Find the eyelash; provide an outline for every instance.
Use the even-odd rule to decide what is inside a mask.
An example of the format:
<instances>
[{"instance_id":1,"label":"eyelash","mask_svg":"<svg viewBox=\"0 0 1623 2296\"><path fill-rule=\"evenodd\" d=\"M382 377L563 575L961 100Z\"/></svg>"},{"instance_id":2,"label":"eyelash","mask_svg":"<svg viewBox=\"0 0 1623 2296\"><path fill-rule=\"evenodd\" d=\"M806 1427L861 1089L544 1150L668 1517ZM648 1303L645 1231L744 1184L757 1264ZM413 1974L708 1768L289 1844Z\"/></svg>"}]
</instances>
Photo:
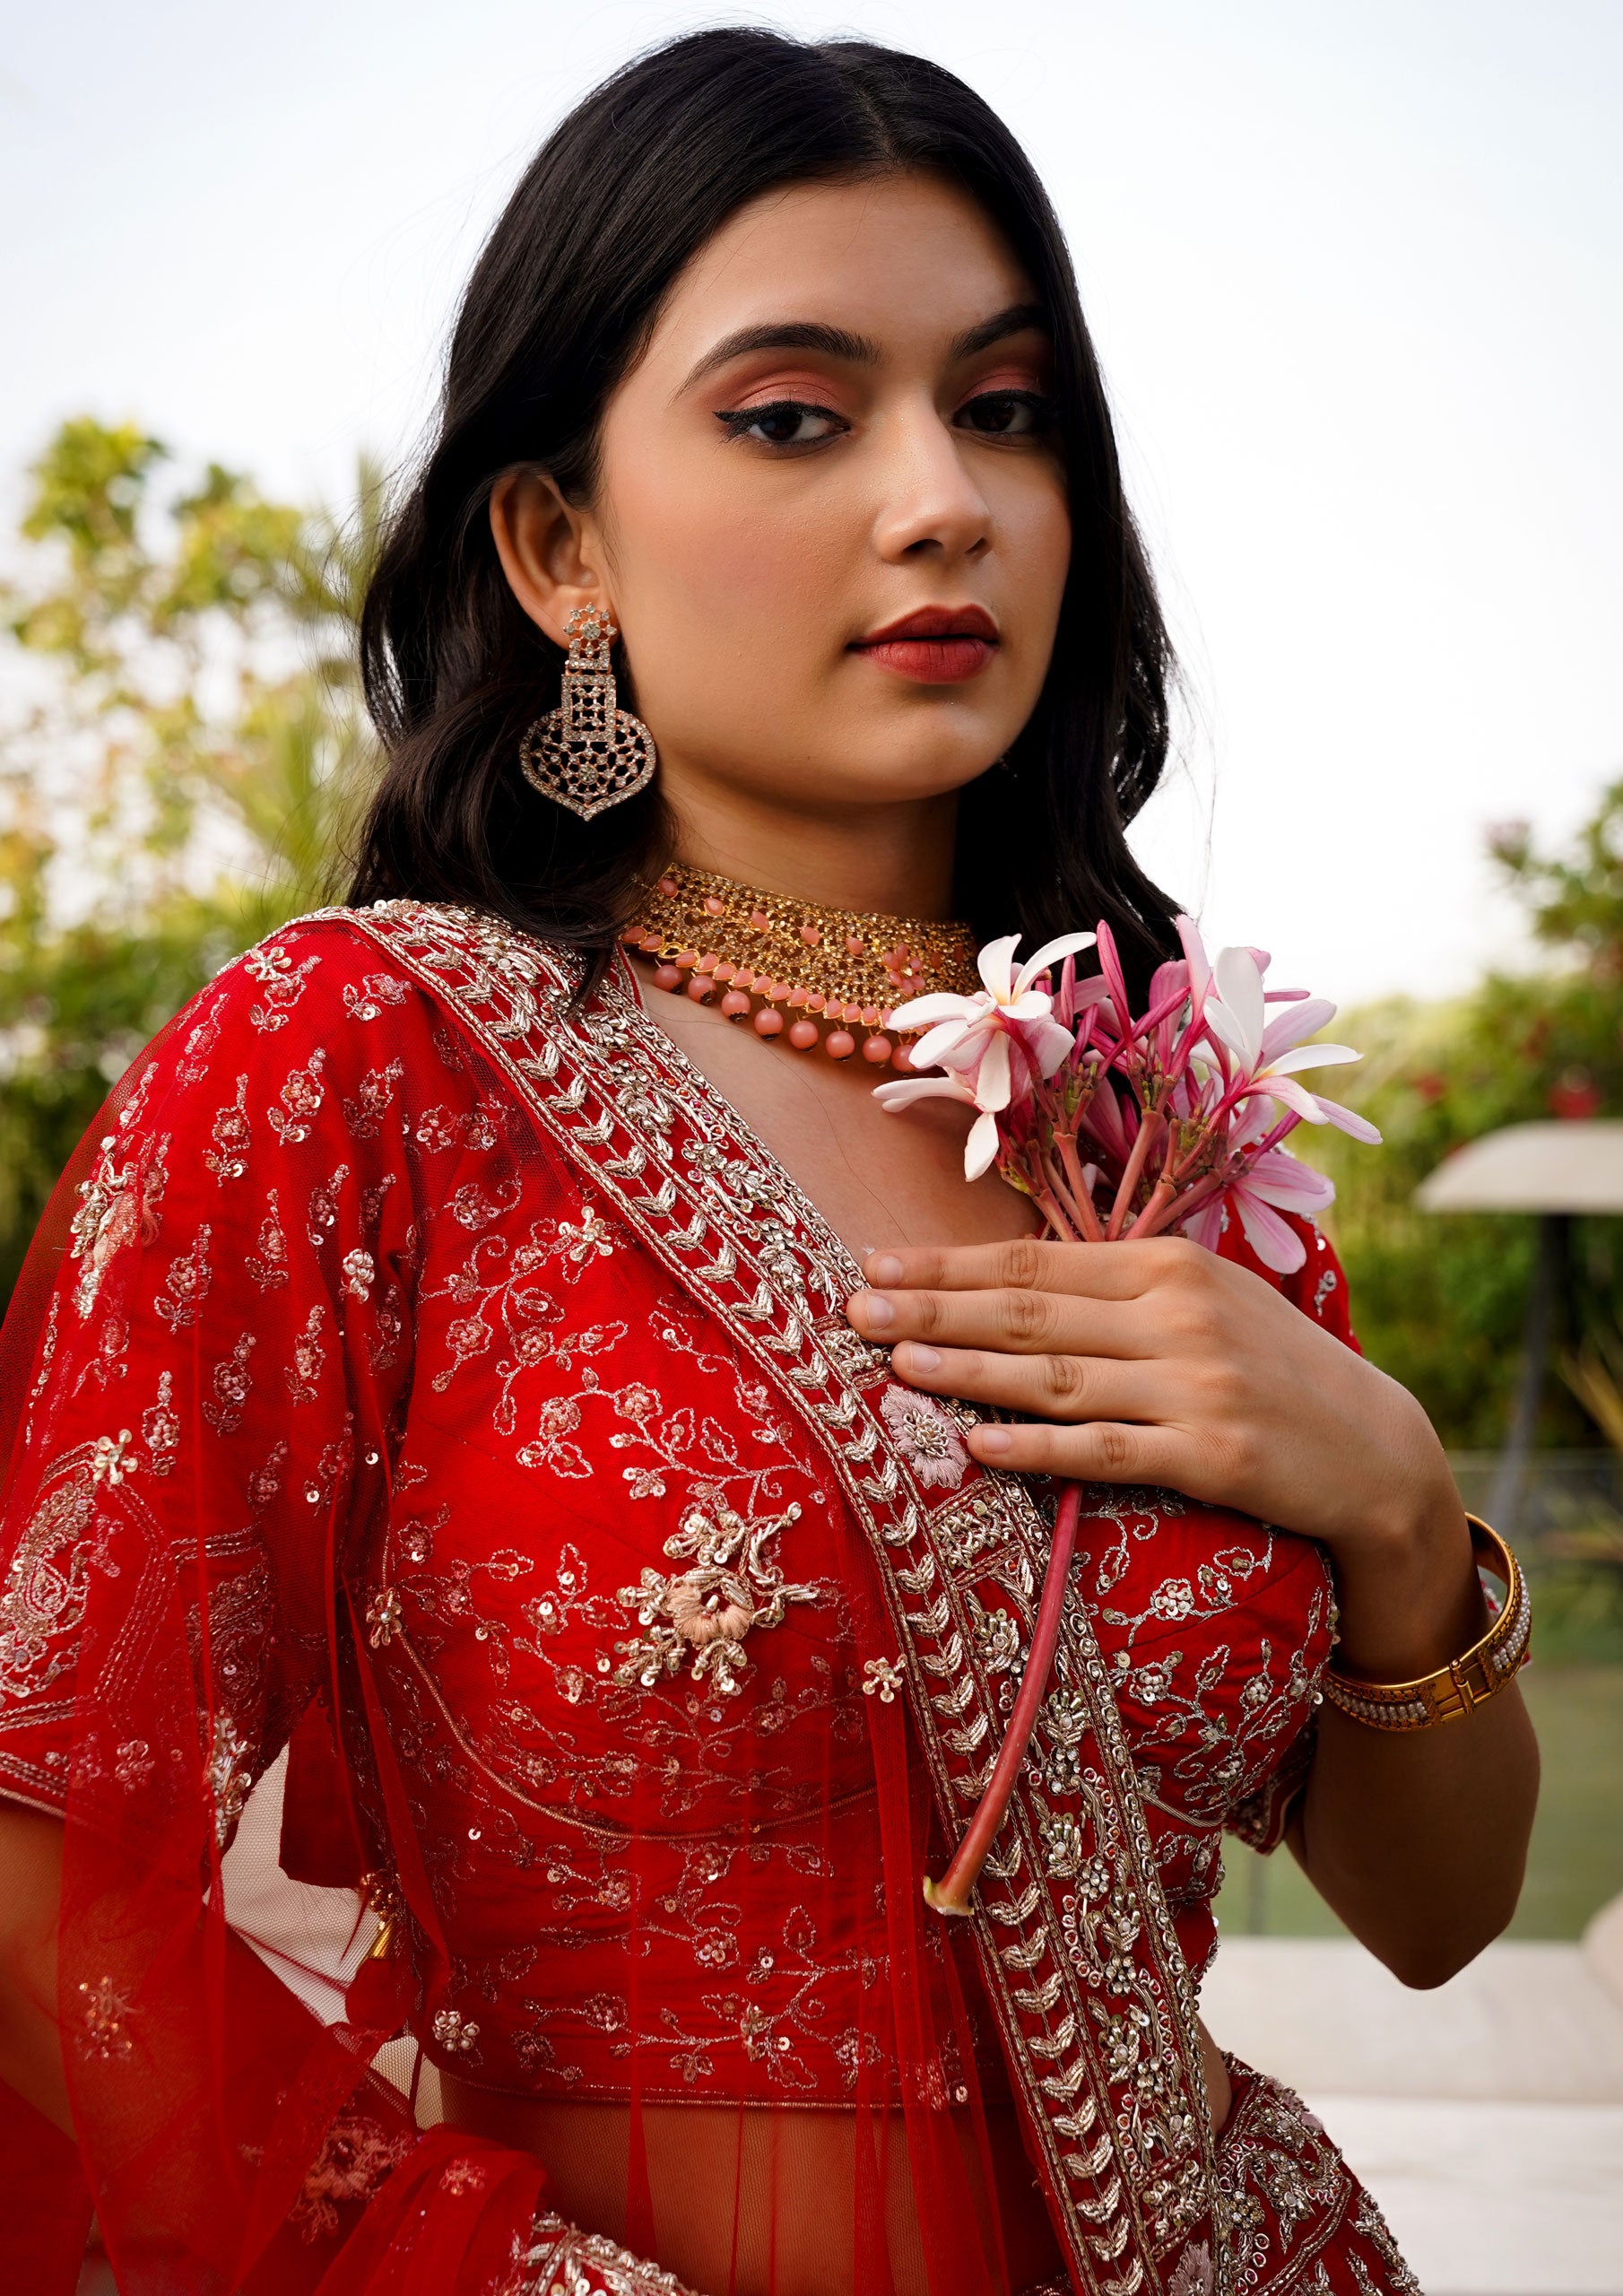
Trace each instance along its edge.
<instances>
[{"instance_id":1,"label":"eyelash","mask_svg":"<svg viewBox=\"0 0 1623 2296\"><path fill-rule=\"evenodd\" d=\"M731 439L747 438L757 425L773 417L812 415L848 429L834 410L812 402L791 397L741 409L718 412L717 418ZM1029 430L1015 432L977 431L977 435L986 438L1037 436L1054 427L1055 403L1042 393L1009 389L980 393L963 403L959 415L976 406L1004 405L1027 411L1031 418ZM778 454L803 452L827 443L838 430L813 439L759 439L756 442Z\"/></svg>"}]
</instances>

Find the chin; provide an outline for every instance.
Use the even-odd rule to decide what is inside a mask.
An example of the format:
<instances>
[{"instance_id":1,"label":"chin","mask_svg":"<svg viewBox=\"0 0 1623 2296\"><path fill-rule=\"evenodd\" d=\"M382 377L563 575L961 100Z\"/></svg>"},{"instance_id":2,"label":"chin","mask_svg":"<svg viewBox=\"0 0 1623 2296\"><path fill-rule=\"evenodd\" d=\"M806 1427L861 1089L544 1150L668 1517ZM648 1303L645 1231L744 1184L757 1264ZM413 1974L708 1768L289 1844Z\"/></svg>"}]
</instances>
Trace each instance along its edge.
<instances>
[{"instance_id":1,"label":"chin","mask_svg":"<svg viewBox=\"0 0 1623 2296\"><path fill-rule=\"evenodd\" d=\"M902 743L875 745L865 770L858 767L862 789L871 802L876 796L901 800L916 800L958 791L977 779L994 764L1007 744L988 735L962 735L944 740L940 731L928 742L915 736ZM840 778L848 780L854 778L850 761L845 762Z\"/></svg>"}]
</instances>

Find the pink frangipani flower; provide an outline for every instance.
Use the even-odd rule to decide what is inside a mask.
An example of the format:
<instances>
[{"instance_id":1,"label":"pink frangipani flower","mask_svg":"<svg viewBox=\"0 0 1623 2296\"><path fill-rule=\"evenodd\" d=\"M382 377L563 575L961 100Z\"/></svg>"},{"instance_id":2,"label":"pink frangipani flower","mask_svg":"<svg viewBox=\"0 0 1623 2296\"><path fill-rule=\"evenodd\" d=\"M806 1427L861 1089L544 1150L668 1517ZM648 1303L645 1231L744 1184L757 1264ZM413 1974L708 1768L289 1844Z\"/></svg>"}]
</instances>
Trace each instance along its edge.
<instances>
[{"instance_id":1,"label":"pink frangipani flower","mask_svg":"<svg viewBox=\"0 0 1623 2296\"><path fill-rule=\"evenodd\" d=\"M909 1001L891 1014L892 1025L903 1031L922 1026L927 1031L911 1052L912 1066L946 1070L941 1080L907 1079L877 1088L876 1095L886 1109L896 1110L922 1097L944 1096L973 1102L979 1112L966 1144L966 1177L978 1179L997 1159L997 1118L1037 1080L1048 1078L1072 1050L1073 1033L1054 1016L1054 996L1034 985L1051 964L1094 944L1095 935L1081 932L1045 943L1016 974L1013 961L1018 935L988 944L977 959L984 989L970 996L939 992Z\"/></svg>"},{"instance_id":2,"label":"pink frangipani flower","mask_svg":"<svg viewBox=\"0 0 1623 2296\"><path fill-rule=\"evenodd\" d=\"M1242 947L1221 950L1213 969L1218 994L1205 998L1203 1019L1207 1031L1228 1055L1228 1097L1236 1101L1264 1094L1314 1125L1331 1120L1316 1098L1296 1082L1293 1071L1358 1060L1362 1057L1350 1047L1303 1042L1333 1016L1336 1007L1326 1000L1311 998L1292 1003L1287 1011L1268 1021L1259 953Z\"/></svg>"},{"instance_id":3,"label":"pink frangipani flower","mask_svg":"<svg viewBox=\"0 0 1623 2296\"><path fill-rule=\"evenodd\" d=\"M1185 1223L1184 1231L1193 1240L1216 1251L1222 1232L1225 1210L1237 1213L1248 1241L1264 1265L1280 1274L1291 1274L1302 1265L1306 1254L1301 1237L1278 1215L1283 1210L1310 1218L1327 1208L1334 1196L1333 1183L1280 1147L1264 1150L1200 1207Z\"/></svg>"}]
</instances>

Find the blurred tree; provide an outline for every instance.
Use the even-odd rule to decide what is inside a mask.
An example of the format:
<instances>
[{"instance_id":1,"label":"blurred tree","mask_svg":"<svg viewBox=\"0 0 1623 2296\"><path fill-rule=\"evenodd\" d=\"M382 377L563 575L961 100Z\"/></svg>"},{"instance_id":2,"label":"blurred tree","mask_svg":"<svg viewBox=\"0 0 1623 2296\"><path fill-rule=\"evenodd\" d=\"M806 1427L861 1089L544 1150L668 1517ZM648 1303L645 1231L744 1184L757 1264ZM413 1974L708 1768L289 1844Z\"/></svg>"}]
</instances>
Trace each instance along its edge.
<instances>
[{"instance_id":1,"label":"blurred tree","mask_svg":"<svg viewBox=\"0 0 1623 2296\"><path fill-rule=\"evenodd\" d=\"M1488 848L1527 909L1533 934L1556 957L1551 968L1525 975L1493 975L1468 997L1439 1005L1397 999L1350 1016L1343 1026L1367 1056L1348 1095L1384 1133L1385 1148L1369 1152L1335 1135L1298 1133L1292 1143L1337 1180L1333 1228L1347 1265L1357 1325L1367 1353L1418 1394L1452 1447L1490 1448L1501 1442L1508 1418L1532 1264L1534 1222L1523 1217L1423 1214L1413 1206L1414 1188L1458 1144L1517 1121L1623 1114L1623 780L1610 786L1567 854L1541 854L1523 823L1496 829ZM1615 1331L1623 1320L1623 1251L1616 1221L1575 1222L1574 1330ZM1574 1394L1552 1379L1541 1433L1548 1443L1593 1444L1599 1433Z\"/></svg>"},{"instance_id":2,"label":"blurred tree","mask_svg":"<svg viewBox=\"0 0 1623 2296\"><path fill-rule=\"evenodd\" d=\"M138 428L78 418L63 424L29 474L20 573L0 587L13 707L0 733L0 1297L8 1290L56 1177L108 1087L140 1047L225 961L280 922L327 899L350 814L367 787L372 755L356 669L352 630L378 536L378 474L362 464L356 511L347 521L265 500L248 479L212 464L196 485L161 502L156 489L168 451Z\"/></svg>"}]
</instances>

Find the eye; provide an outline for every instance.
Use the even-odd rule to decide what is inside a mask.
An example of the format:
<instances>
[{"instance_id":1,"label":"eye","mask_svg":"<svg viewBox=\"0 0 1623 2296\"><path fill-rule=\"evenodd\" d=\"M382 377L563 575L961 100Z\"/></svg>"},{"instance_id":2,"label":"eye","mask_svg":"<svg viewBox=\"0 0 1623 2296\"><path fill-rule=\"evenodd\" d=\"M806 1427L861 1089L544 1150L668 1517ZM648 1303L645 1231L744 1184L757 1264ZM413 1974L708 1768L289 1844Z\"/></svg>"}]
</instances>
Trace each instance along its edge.
<instances>
[{"instance_id":1,"label":"eye","mask_svg":"<svg viewBox=\"0 0 1623 2296\"><path fill-rule=\"evenodd\" d=\"M749 437L773 448L793 448L817 445L848 427L833 410L804 401L785 399L737 410L718 412L717 418L731 438Z\"/></svg>"},{"instance_id":2,"label":"eye","mask_svg":"<svg viewBox=\"0 0 1623 2296\"><path fill-rule=\"evenodd\" d=\"M1032 437L1052 429L1055 414L1054 403L1040 393L1012 389L987 391L972 397L959 410L958 422L985 436L1002 438Z\"/></svg>"}]
</instances>

